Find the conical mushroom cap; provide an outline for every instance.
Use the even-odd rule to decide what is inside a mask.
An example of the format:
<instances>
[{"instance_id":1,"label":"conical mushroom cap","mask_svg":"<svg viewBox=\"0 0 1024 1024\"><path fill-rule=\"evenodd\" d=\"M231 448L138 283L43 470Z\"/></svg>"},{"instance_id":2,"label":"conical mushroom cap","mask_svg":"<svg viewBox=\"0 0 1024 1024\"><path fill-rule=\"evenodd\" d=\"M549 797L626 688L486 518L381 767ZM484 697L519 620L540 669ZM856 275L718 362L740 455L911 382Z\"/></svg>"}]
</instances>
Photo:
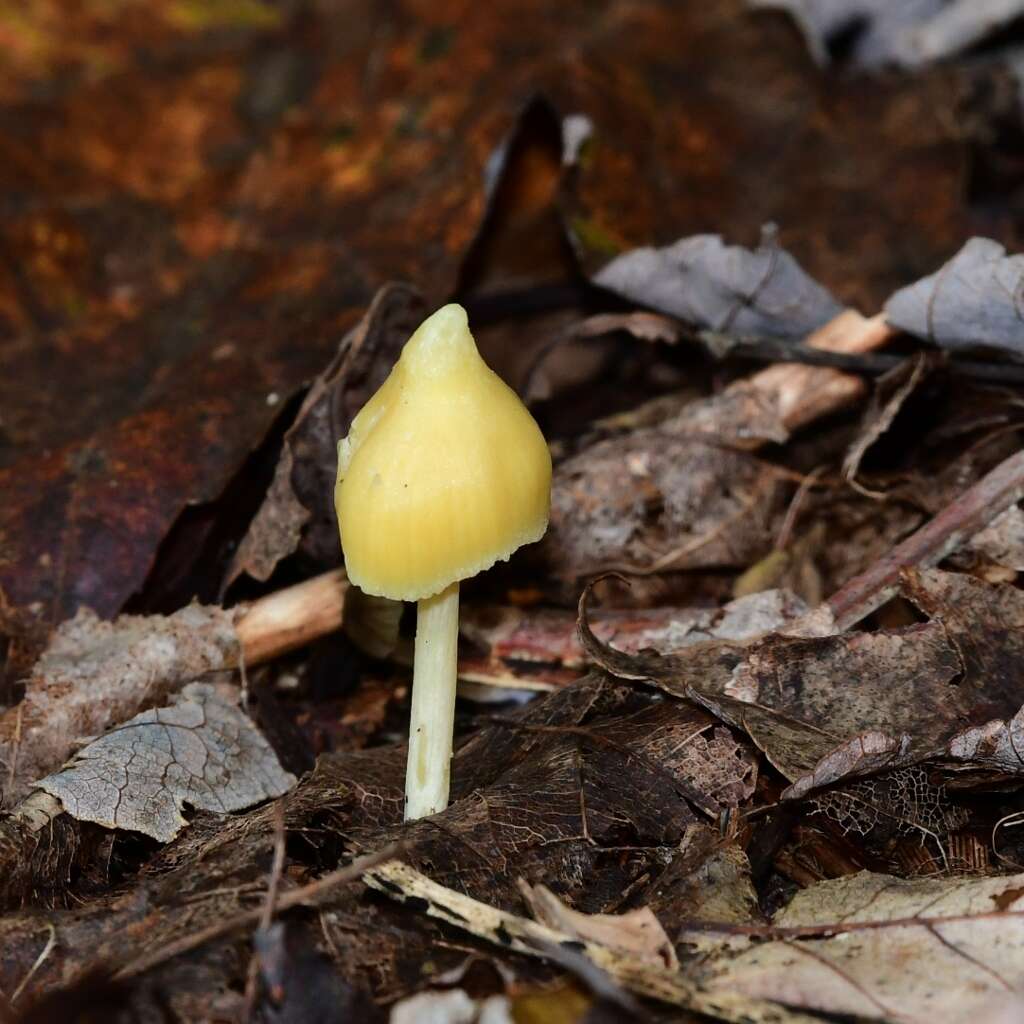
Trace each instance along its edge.
<instances>
[{"instance_id":1,"label":"conical mushroom cap","mask_svg":"<svg viewBox=\"0 0 1024 1024\"><path fill-rule=\"evenodd\" d=\"M521 545L538 540L547 528L550 500L551 462L549 450L538 426L516 395L481 359L469 329L465 309L452 303L430 316L410 338L387 380L354 419L348 436L338 444L339 462L335 499L349 579L365 592L398 600L421 600L508 557Z\"/></svg>"}]
</instances>

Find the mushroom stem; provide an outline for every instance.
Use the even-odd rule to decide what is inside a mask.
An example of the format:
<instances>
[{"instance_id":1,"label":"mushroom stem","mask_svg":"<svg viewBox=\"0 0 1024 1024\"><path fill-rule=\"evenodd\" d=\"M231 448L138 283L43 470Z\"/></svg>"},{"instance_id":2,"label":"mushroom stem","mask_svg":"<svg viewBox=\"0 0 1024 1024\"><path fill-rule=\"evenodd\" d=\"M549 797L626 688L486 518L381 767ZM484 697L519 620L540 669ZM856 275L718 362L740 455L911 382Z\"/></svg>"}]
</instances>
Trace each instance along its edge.
<instances>
[{"instance_id":1,"label":"mushroom stem","mask_svg":"<svg viewBox=\"0 0 1024 1024\"><path fill-rule=\"evenodd\" d=\"M459 583L455 582L442 592L418 602L408 761L407 765L405 819L412 820L437 813L448 806L457 677L457 654L459 603Z\"/></svg>"}]
</instances>

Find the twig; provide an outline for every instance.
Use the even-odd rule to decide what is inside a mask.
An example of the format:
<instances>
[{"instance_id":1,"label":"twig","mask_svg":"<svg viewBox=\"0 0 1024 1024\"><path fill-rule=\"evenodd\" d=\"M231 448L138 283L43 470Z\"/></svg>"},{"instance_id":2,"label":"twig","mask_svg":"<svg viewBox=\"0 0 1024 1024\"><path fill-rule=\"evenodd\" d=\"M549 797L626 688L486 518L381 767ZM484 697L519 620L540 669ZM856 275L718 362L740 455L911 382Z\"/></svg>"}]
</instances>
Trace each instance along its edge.
<instances>
[{"instance_id":1,"label":"twig","mask_svg":"<svg viewBox=\"0 0 1024 1024\"><path fill-rule=\"evenodd\" d=\"M245 665L251 667L306 644L339 628L342 622L348 580L342 570L335 570L258 599L239 612L235 627Z\"/></svg>"},{"instance_id":2,"label":"twig","mask_svg":"<svg viewBox=\"0 0 1024 1024\"><path fill-rule=\"evenodd\" d=\"M909 567L928 568L935 566L990 523L1001 513L1024 497L1024 450L1003 461L916 532L892 549L862 574L851 579L811 615L818 616L823 611L831 618L831 630L839 632L850 628L895 595L901 572Z\"/></svg>"},{"instance_id":3,"label":"twig","mask_svg":"<svg viewBox=\"0 0 1024 1024\"><path fill-rule=\"evenodd\" d=\"M38 970L50 955L56 944L57 936L56 928L51 922L46 925L49 930L49 937L44 947L32 965L11 996L9 1002L13 1006Z\"/></svg>"},{"instance_id":4,"label":"twig","mask_svg":"<svg viewBox=\"0 0 1024 1024\"><path fill-rule=\"evenodd\" d=\"M263 907L263 911L258 926L258 931L266 931L272 922L277 900L280 881L284 866L286 842L286 834L283 802L279 800L274 803L274 823L275 833L273 857ZM258 953L254 951L249 962L241 1020L250 1021L255 1006L258 990L258 980L260 965Z\"/></svg>"},{"instance_id":5,"label":"twig","mask_svg":"<svg viewBox=\"0 0 1024 1024\"><path fill-rule=\"evenodd\" d=\"M769 363L786 362L812 366L832 368L859 375L873 377L881 376L905 362L906 356L883 353L858 354L834 352L809 348L803 343L763 338L729 336L723 339L721 335L701 332L695 337L713 353L721 353L731 357ZM1004 384L1024 384L1024 366L1013 362L990 362L946 357L942 365L949 374L958 377Z\"/></svg>"},{"instance_id":6,"label":"twig","mask_svg":"<svg viewBox=\"0 0 1024 1024\"><path fill-rule=\"evenodd\" d=\"M266 913L265 906L241 913L171 942L160 949L145 954L123 966L112 975L116 980L133 977L165 962L239 929L261 921ZM358 859L310 884L288 892L278 898L276 908L278 912L312 901L332 889L357 879L370 869L382 863L400 856L404 844L396 843Z\"/></svg>"},{"instance_id":7,"label":"twig","mask_svg":"<svg viewBox=\"0 0 1024 1024\"><path fill-rule=\"evenodd\" d=\"M828 938L847 933L910 927L930 929L943 926L962 924L978 921L998 921L1024 918L1024 910L996 910L943 916L914 916L881 920L834 922L792 926L770 925L747 925L724 921L681 920L678 935L693 933L740 936L773 940Z\"/></svg>"},{"instance_id":8,"label":"twig","mask_svg":"<svg viewBox=\"0 0 1024 1024\"><path fill-rule=\"evenodd\" d=\"M800 512L808 494L812 487L819 482L819 479L828 467L821 465L810 471L800 483L790 503L776 539L775 546L775 551L785 551L788 547Z\"/></svg>"}]
</instances>

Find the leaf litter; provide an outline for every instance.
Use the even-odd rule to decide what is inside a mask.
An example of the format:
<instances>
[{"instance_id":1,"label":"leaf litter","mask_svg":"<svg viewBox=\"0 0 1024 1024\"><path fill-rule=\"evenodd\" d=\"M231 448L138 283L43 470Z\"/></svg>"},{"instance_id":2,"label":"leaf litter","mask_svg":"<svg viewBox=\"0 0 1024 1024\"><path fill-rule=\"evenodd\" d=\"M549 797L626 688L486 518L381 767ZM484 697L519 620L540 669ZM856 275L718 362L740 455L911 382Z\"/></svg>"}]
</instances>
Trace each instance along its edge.
<instances>
[{"instance_id":1,"label":"leaf litter","mask_svg":"<svg viewBox=\"0 0 1024 1024\"><path fill-rule=\"evenodd\" d=\"M1020 405L1011 363L1017 334L1014 226L959 189L965 163L994 137L996 111L977 105L952 136L966 90L998 72L976 61L891 79L855 80L811 67L789 29L736 4L599 10L586 34L542 2L528 20L501 5L463 24L403 7L341 43L318 9L223 8L212 22L163 3L114 30L88 5L75 14L88 45L71 50L40 7L0 94L19 135L49 144L18 150L11 236L24 270L0 269L0 326L16 340L0 441L10 500L0 527L0 615L8 673L0 721L5 816L0 825L0 991L21 1020L116 1000L126 1019L437 1020L811 1020L825 1016L948 1021L1019 1011L1018 878L1022 730ZM336 441L424 311L454 290L471 311L484 352L530 400L556 455L551 530L543 543L466 588L452 804L430 820L402 822L409 632L400 609L347 591L329 499ZM166 98L139 60L139 42L177 47L167 72L178 91L161 130L139 132ZM64 419L46 412L27 382L54 367L83 397ZM866 64L903 37L874 6L859 5L868 27L850 52ZM956 52L939 38L966 10L954 3L905 25L933 56ZM818 57L856 4L805 14ZM137 92L125 115L94 120L80 104L110 111L112 69ZM56 68L86 70L83 98L37 88ZM800 154L774 144L802 126Z\"/></svg>"}]
</instances>

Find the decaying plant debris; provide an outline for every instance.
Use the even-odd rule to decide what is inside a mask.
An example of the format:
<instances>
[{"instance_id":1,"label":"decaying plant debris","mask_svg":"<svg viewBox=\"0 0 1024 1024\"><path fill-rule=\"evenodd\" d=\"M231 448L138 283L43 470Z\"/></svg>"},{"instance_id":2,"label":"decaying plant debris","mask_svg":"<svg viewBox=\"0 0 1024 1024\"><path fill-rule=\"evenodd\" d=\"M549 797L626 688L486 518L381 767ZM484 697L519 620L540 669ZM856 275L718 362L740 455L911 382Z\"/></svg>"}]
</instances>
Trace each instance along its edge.
<instances>
[{"instance_id":1,"label":"decaying plant debris","mask_svg":"<svg viewBox=\"0 0 1024 1024\"><path fill-rule=\"evenodd\" d=\"M1021 1016L1024 868L1024 385L1019 163L1024 126L1018 91L1020 4L985 19L968 3L596 3L583 19L558 4L158 3L33 4L3 27L0 306L0 793L0 1017L14 1021L613 1022L1005 1021ZM361 594L346 580L330 498L338 441L425 314L453 296L467 308L482 353L532 408L555 458L548 536L463 589L452 803L433 817L402 821L412 634L401 605Z\"/></svg>"}]
</instances>

